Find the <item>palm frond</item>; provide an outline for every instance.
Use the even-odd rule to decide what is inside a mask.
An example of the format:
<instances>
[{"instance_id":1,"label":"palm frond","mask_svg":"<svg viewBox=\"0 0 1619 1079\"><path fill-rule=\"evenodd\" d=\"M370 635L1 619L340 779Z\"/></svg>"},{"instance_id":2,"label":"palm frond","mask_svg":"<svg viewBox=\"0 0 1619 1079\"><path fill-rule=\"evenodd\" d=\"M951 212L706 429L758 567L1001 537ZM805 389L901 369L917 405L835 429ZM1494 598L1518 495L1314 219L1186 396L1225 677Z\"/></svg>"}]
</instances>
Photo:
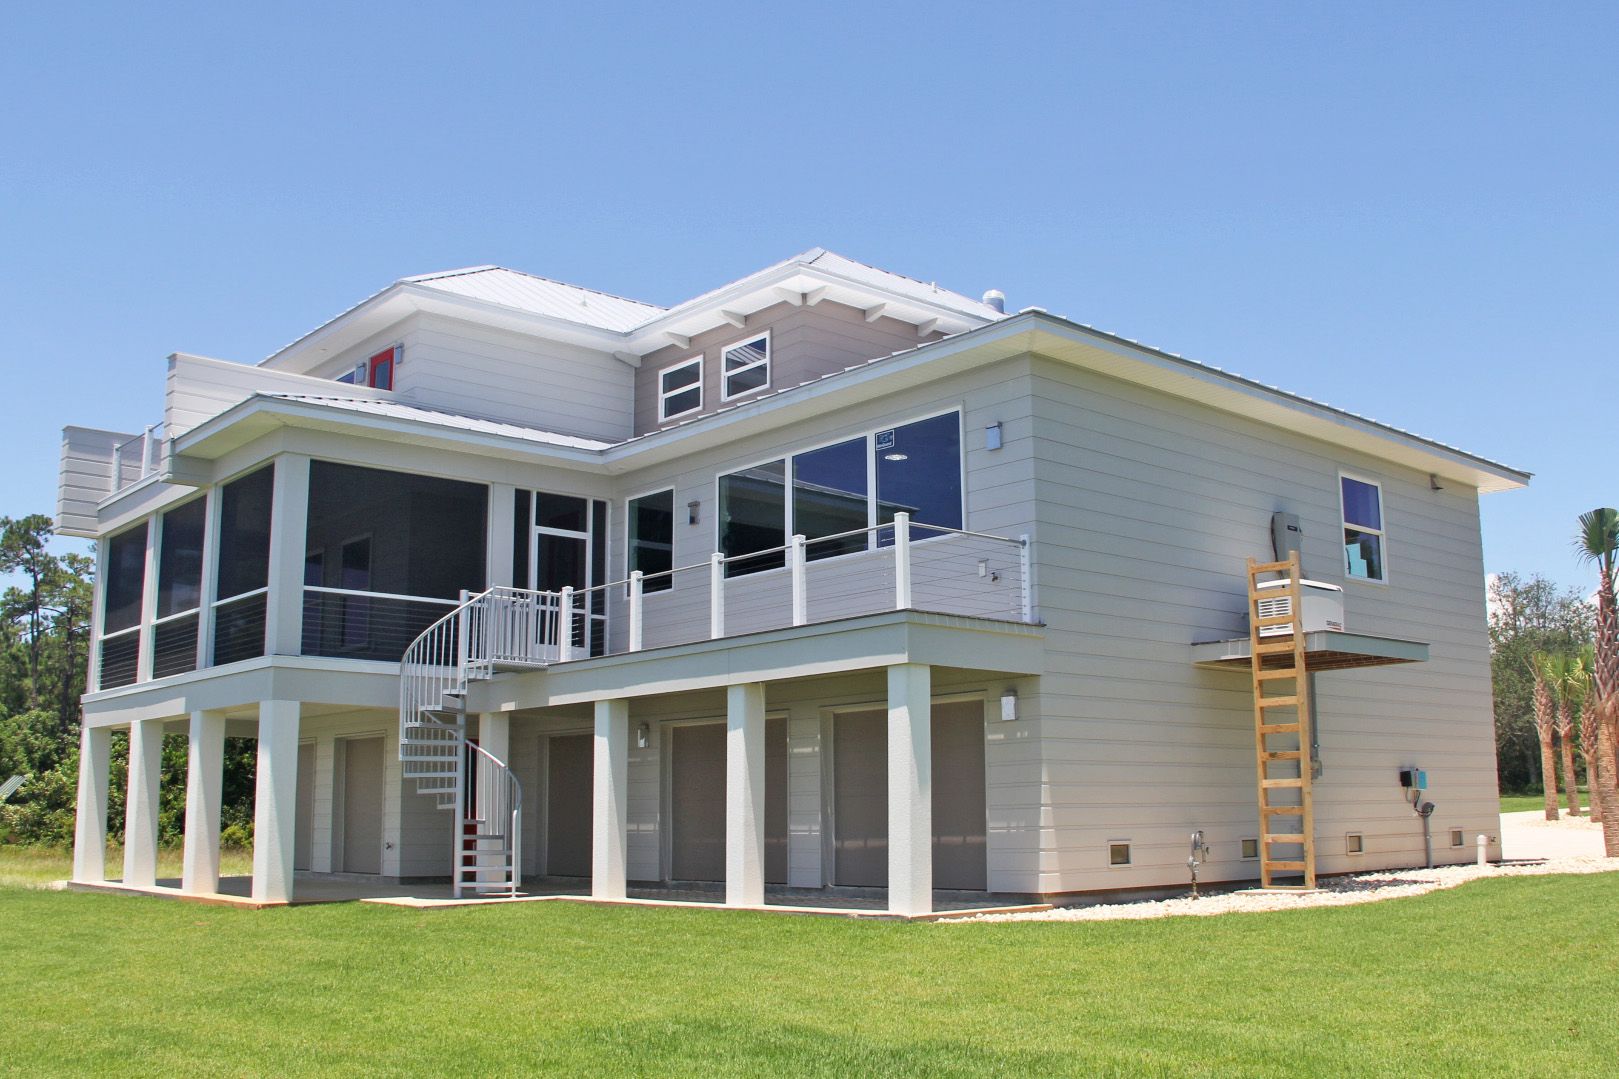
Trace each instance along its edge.
<instances>
[{"instance_id":1,"label":"palm frond","mask_svg":"<svg viewBox=\"0 0 1619 1079\"><path fill-rule=\"evenodd\" d=\"M1610 572L1614 569L1615 558L1619 551L1619 510L1609 507L1600 507L1579 515L1579 527L1574 538L1575 551L1586 561L1596 562Z\"/></svg>"}]
</instances>

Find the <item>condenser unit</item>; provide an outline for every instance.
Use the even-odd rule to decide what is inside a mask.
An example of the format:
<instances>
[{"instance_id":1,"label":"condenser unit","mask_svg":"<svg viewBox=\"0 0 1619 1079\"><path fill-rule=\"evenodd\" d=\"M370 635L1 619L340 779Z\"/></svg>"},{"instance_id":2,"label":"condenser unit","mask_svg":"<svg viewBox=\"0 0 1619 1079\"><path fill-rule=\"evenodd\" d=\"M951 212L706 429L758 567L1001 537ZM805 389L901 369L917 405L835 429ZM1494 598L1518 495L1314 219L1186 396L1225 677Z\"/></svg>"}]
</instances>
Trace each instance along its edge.
<instances>
[{"instance_id":1,"label":"condenser unit","mask_svg":"<svg viewBox=\"0 0 1619 1079\"><path fill-rule=\"evenodd\" d=\"M1303 631L1307 633L1323 631L1344 632L1344 612L1342 588L1333 584L1308 580L1300 580L1303 610ZM1257 584L1261 596L1256 603L1259 618L1292 617L1292 597L1287 591L1289 583L1285 578ZM1285 623L1260 627L1260 637L1282 636L1291 633L1291 627ZM1271 598L1263 596L1268 590L1280 593Z\"/></svg>"}]
</instances>

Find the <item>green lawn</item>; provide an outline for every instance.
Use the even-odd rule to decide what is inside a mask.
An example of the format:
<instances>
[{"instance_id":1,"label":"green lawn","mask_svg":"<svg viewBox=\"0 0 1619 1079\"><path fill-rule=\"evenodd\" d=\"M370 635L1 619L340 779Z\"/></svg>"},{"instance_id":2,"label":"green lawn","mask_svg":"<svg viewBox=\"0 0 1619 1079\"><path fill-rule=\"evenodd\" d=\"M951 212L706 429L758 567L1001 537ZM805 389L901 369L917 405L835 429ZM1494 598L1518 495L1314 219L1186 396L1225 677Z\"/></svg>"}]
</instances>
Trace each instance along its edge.
<instances>
[{"instance_id":1,"label":"green lawn","mask_svg":"<svg viewBox=\"0 0 1619 1079\"><path fill-rule=\"evenodd\" d=\"M1539 793L1523 794L1510 794L1502 793L1500 799L1502 813L1518 812L1544 809L1544 795ZM1582 787L1578 792L1582 814L1589 811L1589 791ZM1566 794L1560 793L1558 801L1560 812L1566 812L1567 804Z\"/></svg>"},{"instance_id":2,"label":"green lawn","mask_svg":"<svg viewBox=\"0 0 1619 1079\"><path fill-rule=\"evenodd\" d=\"M548 903L422 912L358 904L252 911L110 896L0 888L0 1072L27 1074L565 1073L569 1074L1262 1075L1599 1074L1619 1056L1618 875L1490 881L1420 898L1340 909L1144 922L956 926Z\"/></svg>"}]
</instances>

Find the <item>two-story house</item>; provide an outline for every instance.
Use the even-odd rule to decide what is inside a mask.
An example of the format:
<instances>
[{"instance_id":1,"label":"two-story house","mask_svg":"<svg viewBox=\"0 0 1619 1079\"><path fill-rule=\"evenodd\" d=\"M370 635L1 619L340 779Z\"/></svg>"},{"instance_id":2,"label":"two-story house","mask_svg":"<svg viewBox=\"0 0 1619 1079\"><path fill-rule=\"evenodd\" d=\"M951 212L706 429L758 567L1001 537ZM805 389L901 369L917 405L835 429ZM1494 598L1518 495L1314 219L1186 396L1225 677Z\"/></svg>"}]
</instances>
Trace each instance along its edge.
<instances>
[{"instance_id":1,"label":"two-story house","mask_svg":"<svg viewBox=\"0 0 1619 1079\"><path fill-rule=\"evenodd\" d=\"M65 430L59 529L96 540L99 572L90 690L85 697L75 881L104 883L110 733L131 737L122 886L153 889L162 736L189 736L183 894L218 893L221 750L226 734L258 739L252 898L286 902L309 880L451 881L455 894L541 893L571 884L612 900L636 885L710 886L733 906L765 903L767 885L878 896L899 915L929 912L936 890L1045 898L1185 885L1190 837L1204 838L1203 881L1306 882L1329 873L1471 859L1474 835L1498 831L1478 495L1525 485L1528 475L1458 449L1030 308L1008 315L998 292L978 300L815 249L668 309L491 266L401 279L253 367L178 353L169 359L162 420L140 433ZM1302 625L1255 606L1247 566L1293 553L1316 586L1280 584ZM1262 670L1292 647L1307 670Z\"/></svg>"}]
</instances>

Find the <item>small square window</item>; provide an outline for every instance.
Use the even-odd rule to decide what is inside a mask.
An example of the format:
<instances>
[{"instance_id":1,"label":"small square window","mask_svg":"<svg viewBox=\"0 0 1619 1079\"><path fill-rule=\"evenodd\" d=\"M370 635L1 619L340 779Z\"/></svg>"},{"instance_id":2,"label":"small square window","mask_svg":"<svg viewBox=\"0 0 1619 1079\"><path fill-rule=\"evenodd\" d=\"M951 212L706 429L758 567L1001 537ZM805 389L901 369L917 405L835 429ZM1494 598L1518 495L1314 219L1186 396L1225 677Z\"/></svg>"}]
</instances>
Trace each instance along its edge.
<instances>
[{"instance_id":1,"label":"small square window","mask_svg":"<svg viewBox=\"0 0 1619 1079\"><path fill-rule=\"evenodd\" d=\"M1257 838L1251 837L1241 839L1241 858L1244 860L1256 860L1259 856L1259 842Z\"/></svg>"},{"instance_id":2,"label":"small square window","mask_svg":"<svg viewBox=\"0 0 1619 1079\"><path fill-rule=\"evenodd\" d=\"M702 367L703 357L699 355L659 371L659 416L662 421L700 410L702 406Z\"/></svg>"},{"instance_id":3,"label":"small square window","mask_svg":"<svg viewBox=\"0 0 1619 1079\"><path fill-rule=\"evenodd\" d=\"M723 381L723 398L727 400L768 387L770 383L770 338L769 333L728 347L721 352L721 369Z\"/></svg>"},{"instance_id":4,"label":"small square window","mask_svg":"<svg viewBox=\"0 0 1619 1079\"><path fill-rule=\"evenodd\" d=\"M1126 866L1131 864L1131 848L1128 841L1109 841L1109 865L1114 866Z\"/></svg>"},{"instance_id":5,"label":"small square window","mask_svg":"<svg viewBox=\"0 0 1619 1079\"><path fill-rule=\"evenodd\" d=\"M1464 833L1462 829L1452 829L1450 834L1452 847L1462 847L1465 843Z\"/></svg>"},{"instance_id":6,"label":"small square window","mask_svg":"<svg viewBox=\"0 0 1619 1079\"><path fill-rule=\"evenodd\" d=\"M1346 853L1352 855L1364 854L1364 840L1363 835L1356 833L1351 833L1346 836Z\"/></svg>"}]
</instances>

